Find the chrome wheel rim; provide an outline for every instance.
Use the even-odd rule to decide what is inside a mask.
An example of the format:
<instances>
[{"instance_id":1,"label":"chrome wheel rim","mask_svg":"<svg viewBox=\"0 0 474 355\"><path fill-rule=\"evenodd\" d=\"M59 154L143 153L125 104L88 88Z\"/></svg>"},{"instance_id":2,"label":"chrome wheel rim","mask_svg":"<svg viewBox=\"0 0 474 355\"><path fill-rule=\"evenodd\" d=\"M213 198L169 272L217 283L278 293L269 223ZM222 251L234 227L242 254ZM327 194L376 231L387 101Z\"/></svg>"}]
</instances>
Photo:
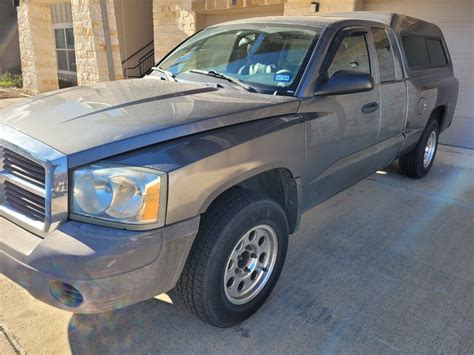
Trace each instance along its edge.
<instances>
[{"instance_id":1,"label":"chrome wheel rim","mask_svg":"<svg viewBox=\"0 0 474 355\"><path fill-rule=\"evenodd\" d=\"M256 297L262 290L268 282L273 271L276 263L278 248L278 241L277 236L273 228L267 225L260 225L254 227L242 236L232 250L225 266L224 279L224 283L225 295L230 302L237 305L241 305L247 303Z\"/></svg>"},{"instance_id":2,"label":"chrome wheel rim","mask_svg":"<svg viewBox=\"0 0 474 355\"><path fill-rule=\"evenodd\" d=\"M423 162L424 168L427 168L431 163L434 157L436 146L437 140L437 136L436 131L432 131L429 136L428 139L425 149Z\"/></svg>"}]
</instances>

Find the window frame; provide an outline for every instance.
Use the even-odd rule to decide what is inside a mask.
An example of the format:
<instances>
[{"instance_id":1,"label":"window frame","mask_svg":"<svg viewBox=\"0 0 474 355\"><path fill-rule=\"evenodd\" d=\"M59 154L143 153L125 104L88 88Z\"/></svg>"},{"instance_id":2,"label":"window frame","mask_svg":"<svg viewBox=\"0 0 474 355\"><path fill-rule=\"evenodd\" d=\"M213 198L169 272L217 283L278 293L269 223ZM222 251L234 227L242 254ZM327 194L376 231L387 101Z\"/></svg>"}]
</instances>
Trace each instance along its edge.
<instances>
[{"instance_id":1,"label":"window frame","mask_svg":"<svg viewBox=\"0 0 474 355\"><path fill-rule=\"evenodd\" d=\"M368 27L358 25L354 26L348 26L339 28L329 43L327 53L322 61L318 72L318 76L315 87L323 84L325 82L322 81L325 73L329 68L333 61L342 42L344 38L351 34L351 33L360 32L364 33L364 37L366 45L369 62L370 75L374 78L377 73L377 69L374 65L374 61L373 57L374 53L374 46L371 39L371 35ZM330 76L326 79L329 80Z\"/></svg>"},{"instance_id":2,"label":"window frame","mask_svg":"<svg viewBox=\"0 0 474 355\"><path fill-rule=\"evenodd\" d=\"M59 30L63 30L64 31L65 43L65 48L58 48L57 45L55 36L55 45L56 57L58 51L64 51L66 54L66 60L68 69L72 68L71 67L69 59L69 52L74 52L74 56L76 51L75 48L75 40L74 43L74 48L68 48L67 38L66 31L68 29L73 29L73 27L72 23L55 23L57 24L53 24L53 31ZM59 69L59 63L58 65L57 72L60 74L77 76L77 63L76 66L76 71L67 70L63 70Z\"/></svg>"},{"instance_id":3,"label":"window frame","mask_svg":"<svg viewBox=\"0 0 474 355\"><path fill-rule=\"evenodd\" d=\"M245 84L251 85L260 93L286 96L293 97L297 97L300 90L303 86L303 82L307 74L308 67L314 59L314 55L318 47L319 46L327 28L324 26L303 25L288 23L255 22L251 22L251 26L256 26L257 31L259 26L271 25L276 26L281 25L290 28L311 30L316 32L316 33L301 64L300 69L294 79L292 85L275 91L273 87L263 84L256 84L242 80ZM201 34L206 28L195 33L181 42L165 55L156 65L157 67L161 67L182 45ZM215 28L227 25L225 24L215 25L207 28Z\"/></svg>"},{"instance_id":4,"label":"window frame","mask_svg":"<svg viewBox=\"0 0 474 355\"><path fill-rule=\"evenodd\" d=\"M401 45L405 59L407 67L410 71L415 71L435 69L440 69L449 68L451 62L445 42L443 38L439 36L427 35L419 33L405 32L400 34L401 41ZM425 65L413 66L409 64L408 55L405 49L404 39L408 37L416 37L424 39L424 41L430 63L429 65ZM441 65L431 65L431 59L426 41L429 40L427 39L440 41L443 52L446 59L446 63Z\"/></svg>"},{"instance_id":5,"label":"window frame","mask_svg":"<svg viewBox=\"0 0 474 355\"><path fill-rule=\"evenodd\" d=\"M391 43L394 50L394 55L396 64L397 76L397 81L401 81L405 79L407 75L406 74L405 58L403 56L402 50L399 39L394 31L391 27L386 27L385 29L389 35L389 39Z\"/></svg>"},{"instance_id":6,"label":"window frame","mask_svg":"<svg viewBox=\"0 0 474 355\"><path fill-rule=\"evenodd\" d=\"M401 65L400 61L395 52L395 51L399 51L398 46L393 42L393 38L391 38L390 33L385 27L377 26L370 26L370 35L372 44L374 49L376 65L377 69L379 83L383 85L384 84L398 82L403 79L403 72L400 66ZM382 78L379 59L376 46L374 35L372 29L383 30L388 40L390 45L393 63L394 75L395 78L390 80L382 81Z\"/></svg>"}]
</instances>

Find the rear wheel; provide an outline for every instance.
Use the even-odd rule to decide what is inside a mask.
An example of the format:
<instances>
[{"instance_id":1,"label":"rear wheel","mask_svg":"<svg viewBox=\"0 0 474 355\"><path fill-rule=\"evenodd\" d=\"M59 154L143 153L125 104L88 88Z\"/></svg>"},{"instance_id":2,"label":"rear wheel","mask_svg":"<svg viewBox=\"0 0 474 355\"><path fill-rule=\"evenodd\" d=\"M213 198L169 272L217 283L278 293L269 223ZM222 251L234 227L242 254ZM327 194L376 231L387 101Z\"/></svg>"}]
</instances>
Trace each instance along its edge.
<instances>
[{"instance_id":1,"label":"rear wheel","mask_svg":"<svg viewBox=\"0 0 474 355\"><path fill-rule=\"evenodd\" d=\"M190 253L181 277L177 285L177 292L186 307L204 321L219 327L230 327L243 321L256 312L269 296L279 277L285 260L288 242L288 228L285 214L277 203L263 195L242 189L234 189L218 199L202 218L200 231Z\"/></svg>"},{"instance_id":2,"label":"rear wheel","mask_svg":"<svg viewBox=\"0 0 474 355\"><path fill-rule=\"evenodd\" d=\"M407 154L399 159L401 172L405 175L415 178L422 178L427 175L431 168L435 158L437 150L439 138L439 123L435 120L431 120L427 126L416 146Z\"/></svg>"}]
</instances>

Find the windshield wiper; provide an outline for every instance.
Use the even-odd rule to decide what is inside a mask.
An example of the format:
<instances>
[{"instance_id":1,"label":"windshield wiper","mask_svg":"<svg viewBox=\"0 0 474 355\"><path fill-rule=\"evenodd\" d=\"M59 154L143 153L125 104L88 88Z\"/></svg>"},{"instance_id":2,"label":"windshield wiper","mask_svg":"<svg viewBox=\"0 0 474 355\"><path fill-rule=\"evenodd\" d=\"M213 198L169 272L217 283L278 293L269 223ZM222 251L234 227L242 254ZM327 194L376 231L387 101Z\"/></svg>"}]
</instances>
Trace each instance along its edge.
<instances>
[{"instance_id":1,"label":"windshield wiper","mask_svg":"<svg viewBox=\"0 0 474 355\"><path fill-rule=\"evenodd\" d=\"M176 75L169 71L161 68L159 67L152 67L151 69L155 71L157 71L163 74L164 74L165 78L169 81L177 81L176 76Z\"/></svg>"},{"instance_id":2,"label":"windshield wiper","mask_svg":"<svg viewBox=\"0 0 474 355\"><path fill-rule=\"evenodd\" d=\"M252 87L244 83L239 80L221 73L217 72L213 70L208 71L196 69L193 69L188 72L199 74L210 76L215 78L222 79L239 86L250 92L256 92L256 90Z\"/></svg>"}]
</instances>

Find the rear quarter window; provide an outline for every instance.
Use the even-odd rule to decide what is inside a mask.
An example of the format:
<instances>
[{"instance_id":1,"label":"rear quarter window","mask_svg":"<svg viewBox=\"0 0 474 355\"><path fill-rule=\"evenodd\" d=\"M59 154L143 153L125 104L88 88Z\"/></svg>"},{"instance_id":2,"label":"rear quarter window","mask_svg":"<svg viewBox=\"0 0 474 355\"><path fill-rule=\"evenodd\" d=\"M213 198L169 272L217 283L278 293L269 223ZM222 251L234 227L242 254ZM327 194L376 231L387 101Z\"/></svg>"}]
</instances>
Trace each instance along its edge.
<instances>
[{"instance_id":1,"label":"rear quarter window","mask_svg":"<svg viewBox=\"0 0 474 355\"><path fill-rule=\"evenodd\" d=\"M447 64L448 63L447 59L441 40L433 39L426 39L426 43L431 63L431 65L436 66L442 66Z\"/></svg>"},{"instance_id":2,"label":"rear quarter window","mask_svg":"<svg viewBox=\"0 0 474 355\"><path fill-rule=\"evenodd\" d=\"M430 38L418 35L402 35L402 41L409 68L414 69L426 69L447 66L448 62L447 58L441 39L437 38Z\"/></svg>"}]
</instances>

